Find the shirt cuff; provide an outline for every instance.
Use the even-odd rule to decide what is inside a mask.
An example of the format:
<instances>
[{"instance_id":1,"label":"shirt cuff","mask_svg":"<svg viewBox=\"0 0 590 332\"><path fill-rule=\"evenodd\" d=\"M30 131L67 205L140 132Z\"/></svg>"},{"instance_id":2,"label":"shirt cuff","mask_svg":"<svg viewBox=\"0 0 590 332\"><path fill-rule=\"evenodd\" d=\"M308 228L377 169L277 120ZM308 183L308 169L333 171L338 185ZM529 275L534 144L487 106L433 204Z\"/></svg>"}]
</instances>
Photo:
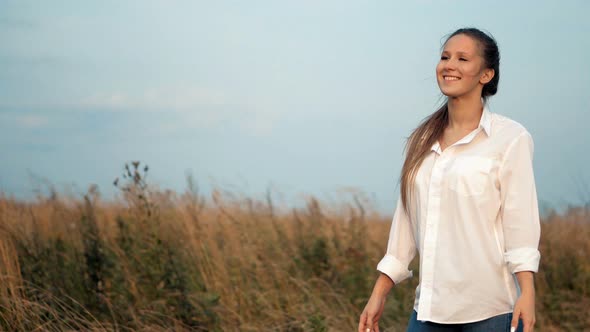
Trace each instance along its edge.
<instances>
[{"instance_id":1,"label":"shirt cuff","mask_svg":"<svg viewBox=\"0 0 590 332\"><path fill-rule=\"evenodd\" d=\"M514 273L522 271L527 271L538 272L538 268L540 259L540 252L535 248L519 248L510 250L504 253L504 259L507 264L509 269L511 273Z\"/></svg>"},{"instance_id":2,"label":"shirt cuff","mask_svg":"<svg viewBox=\"0 0 590 332\"><path fill-rule=\"evenodd\" d=\"M391 255L386 254L377 265L377 270L385 274L396 284L408 278L412 277L412 271L409 271L405 265L401 263L398 259Z\"/></svg>"}]
</instances>

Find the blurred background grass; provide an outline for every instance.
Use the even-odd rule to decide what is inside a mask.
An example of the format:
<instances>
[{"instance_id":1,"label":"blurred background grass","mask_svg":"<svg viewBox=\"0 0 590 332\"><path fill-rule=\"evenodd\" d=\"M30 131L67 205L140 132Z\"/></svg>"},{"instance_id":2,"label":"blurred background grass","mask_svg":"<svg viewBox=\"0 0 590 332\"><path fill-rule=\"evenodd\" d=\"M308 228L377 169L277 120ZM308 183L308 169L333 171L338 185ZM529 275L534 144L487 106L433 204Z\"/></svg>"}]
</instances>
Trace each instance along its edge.
<instances>
[{"instance_id":1,"label":"blurred background grass","mask_svg":"<svg viewBox=\"0 0 590 332\"><path fill-rule=\"evenodd\" d=\"M378 273L374 268L384 253L391 219L372 210L362 194L351 194L351 200L327 204L311 196L304 207L281 206L274 201L270 191L264 200L218 189L207 197L200 194L192 178L188 178L187 190L183 194L157 189L146 182L147 167L133 162L126 165L124 176L113 183L120 189L120 202L102 201L97 187L93 186L81 197L65 196L53 191L31 202L19 201L0 193L0 329L4 331L61 331L76 330L111 331L354 331ZM563 213L550 213L542 219L541 266L537 278L537 331L590 331L590 260L590 206L571 207ZM411 310L418 277L396 285L389 295L380 325L382 331L403 331ZM410 267L418 274L417 258Z\"/></svg>"}]
</instances>

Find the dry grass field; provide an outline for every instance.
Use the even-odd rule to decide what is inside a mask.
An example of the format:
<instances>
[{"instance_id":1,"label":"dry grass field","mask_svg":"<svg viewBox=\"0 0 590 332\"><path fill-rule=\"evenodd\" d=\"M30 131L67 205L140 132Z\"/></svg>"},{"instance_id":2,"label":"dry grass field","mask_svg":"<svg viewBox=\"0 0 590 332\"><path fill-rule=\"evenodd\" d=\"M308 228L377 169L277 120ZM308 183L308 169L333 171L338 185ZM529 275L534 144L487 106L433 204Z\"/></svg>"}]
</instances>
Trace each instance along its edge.
<instances>
[{"instance_id":1,"label":"dry grass field","mask_svg":"<svg viewBox=\"0 0 590 332\"><path fill-rule=\"evenodd\" d=\"M35 202L22 202L0 194L0 331L353 331L378 273L375 268L385 249L391 218L370 210L360 195L352 195L347 202L326 204L310 196L305 207L287 207L278 205L270 195L265 199L255 199L219 189L206 197L200 194L190 179L187 191L181 194L154 189L146 183L140 165L128 165L127 175L116 183L122 198L116 202L104 202L94 186L80 198L62 196L54 192L37 198ZM552 214L542 220L541 267L535 279L537 291L537 331L590 331L590 206L571 208L562 214ZM383 331L402 331L411 310L417 276L396 286L389 295L381 325ZM411 265L416 274L418 268L416 259Z\"/></svg>"}]
</instances>

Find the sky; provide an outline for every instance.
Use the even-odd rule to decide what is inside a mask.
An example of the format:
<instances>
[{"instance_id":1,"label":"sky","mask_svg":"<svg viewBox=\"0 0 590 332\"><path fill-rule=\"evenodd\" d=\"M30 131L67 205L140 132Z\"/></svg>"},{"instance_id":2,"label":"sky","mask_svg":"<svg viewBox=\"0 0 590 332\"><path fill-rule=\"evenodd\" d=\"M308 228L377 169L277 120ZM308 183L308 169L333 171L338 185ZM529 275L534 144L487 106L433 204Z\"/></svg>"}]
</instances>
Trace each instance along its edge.
<instances>
[{"instance_id":1,"label":"sky","mask_svg":"<svg viewBox=\"0 0 590 332\"><path fill-rule=\"evenodd\" d=\"M191 174L204 195L217 187L258 197L268 190L279 194L291 205L311 194L327 201L346 199L351 192L360 191L378 211L392 214L399 191L398 182L405 139L422 119L437 109L441 99L434 72L444 37L459 27L473 26L493 34L501 51L501 78L497 95L489 99L490 110L522 123L532 135L535 143L534 171L541 208L582 204L590 201L590 156L588 152L590 111L590 2L584 1L345 1L341 0L257 1L0 1L0 191L24 200L34 197L40 181L49 181L59 190L71 188L83 194L90 184L96 184L105 198L117 193L112 180L122 175L124 164L135 159L149 165L148 180L160 187L182 192L187 188L186 175Z\"/></svg>"}]
</instances>

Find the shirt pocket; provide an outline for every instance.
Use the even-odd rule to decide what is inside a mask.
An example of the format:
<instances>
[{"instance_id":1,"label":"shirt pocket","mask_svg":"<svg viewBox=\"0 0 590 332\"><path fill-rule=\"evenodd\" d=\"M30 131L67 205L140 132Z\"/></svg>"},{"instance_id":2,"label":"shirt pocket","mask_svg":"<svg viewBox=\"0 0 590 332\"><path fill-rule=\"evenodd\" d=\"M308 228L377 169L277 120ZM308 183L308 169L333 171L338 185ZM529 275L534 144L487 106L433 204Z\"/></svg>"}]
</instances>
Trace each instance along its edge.
<instances>
[{"instance_id":1,"label":"shirt pocket","mask_svg":"<svg viewBox=\"0 0 590 332\"><path fill-rule=\"evenodd\" d=\"M489 158L478 156L466 156L456 158L448 173L448 185L451 190L462 196L476 196L484 193L487 185L490 181L490 174L493 164L493 160Z\"/></svg>"}]
</instances>

